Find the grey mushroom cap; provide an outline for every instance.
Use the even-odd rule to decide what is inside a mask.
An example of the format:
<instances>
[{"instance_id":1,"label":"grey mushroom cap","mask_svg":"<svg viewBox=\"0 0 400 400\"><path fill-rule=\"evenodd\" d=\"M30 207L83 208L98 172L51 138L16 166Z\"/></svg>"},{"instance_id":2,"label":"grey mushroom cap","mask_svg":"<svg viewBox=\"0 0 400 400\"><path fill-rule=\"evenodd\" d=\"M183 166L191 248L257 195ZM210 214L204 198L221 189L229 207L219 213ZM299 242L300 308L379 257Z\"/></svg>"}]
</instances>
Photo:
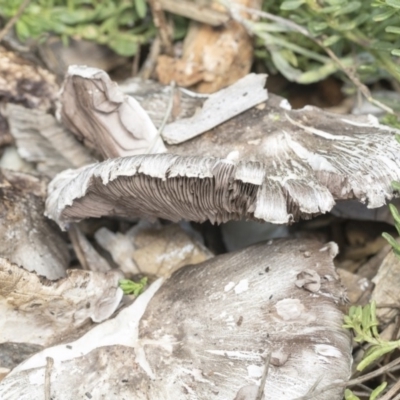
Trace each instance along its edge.
<instances>
[{"instance_id":1,"label":"grey mushroom cap","mask_svg":"<svg viewBox=\"0 0 400 400\"><path fill-rule=\"evenodd\" d=\"M59 400L82 399L87 392L94 398L124 398L168 400L209 399L237 399L255 400L266 366L266 357L270 356L264 399L292 400L304 395L316 384L317 400L342 400L344 387L351 371L351 340L349 332L343 328L343 316L338 306L344 295L332 262L337 247L334 243L323 244L317 241L296 239L265 243L237 252L213 258L201 264L183 267L166 280L161 278L152 284L133 304L124 309L114 318L100 324L74 342L47 348L18 366L0 383L0 397L9 400L42 400L45 386L46 361L49 356L55 361L51 371L51 394Z\"/></svg>"},{"instance_id":2,"label":"grey mushroom cap","mask_svg":"<svg viewBox=\"0 0 400 400\"><path fill-rule=\"evenodd\" d=\"M166 145L168 154L142 155L112 159L75 170L64 171L51 182L46 207L46 214L64 228L68 223L90 217L111 216L132 217L136 216L166 218L174 221L185 219L202 222L208 219L216 223L242 218L279 223L289 223L300 218L307 218L330 211L337 201L352 199L366 203L369 209L381 206L394 196L391 181L400 180L400 151L394 136L397 130L381 125L373 117L341 116L326 112L314 107L306 107L300 110L291 110L286 101L277 96L270 95L267 101L223 123L203 134L178 145Z\"/></svg>"},{"instance_id":3,"label":"grey mushroom cap","mask_svg":"<svg viewBox=\"0 0 400 400\"><path fill-rule=\"evenodd\" d=\"M70 66L61 91L58 114L64 125L70 130L91 149L106 158L139 154L150 152L159 153L165 151L164 144L157 134L157 130L148 115L134 98L126 95L119 89L117 84L111 80L106 72L96 68L77 66Z\"/></svg>"}]
</instances>

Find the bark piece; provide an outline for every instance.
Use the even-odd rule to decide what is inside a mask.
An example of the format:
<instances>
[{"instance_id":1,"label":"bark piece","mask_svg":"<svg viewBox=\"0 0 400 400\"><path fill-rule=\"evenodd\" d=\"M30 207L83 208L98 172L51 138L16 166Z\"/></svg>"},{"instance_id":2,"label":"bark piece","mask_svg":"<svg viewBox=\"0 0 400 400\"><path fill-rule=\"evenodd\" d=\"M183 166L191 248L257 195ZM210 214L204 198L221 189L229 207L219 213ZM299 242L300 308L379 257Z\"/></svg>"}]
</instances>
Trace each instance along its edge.
<instances>
[{"instance_id":1,"label":"bark piece","mask_svg":"<svg viewBox=\"0 0 400 400\"><path fill-rule=\"evenodd\" d=\"M329 244L324 246L312 240L285 240L251 247L243 251L213 258L201 264L182 268L165 281L161 278L150 286L132 305L121 311L117 317L98 326L76 341L68 344L46 349L15 368L0 384L0 397L9 400L40 399L43 395L47 356L54 359L51 377L51 394L59 400L84 397L88 393L92 398L107 397L146 399L235 399L247 393L246 399L256 400L254 386L258 387L265 367L265 355L272 354L266 384L267 399L290 400L305 395L316 381L318 390L334 382L344 382L349 378L351 361L351 342L349 333L342 328L342 315L336 303L342 301L343 291L338 282L332 261L336 246ZM296 285L297 277L305 270L313 270L321 279L321 289L312 293ZM316 400L340 400L343 395L343 386L338 386L318 396ZM80 372L71 375L72 370Z\"/></svg>"},{"instance_id":2,"label":"bark piece","mask_svg":"<svg viewBox=\"0 0 400 400\"><path fill-rule=\"evenodd\" d=\"M308 218L331 210L336 201L353 199L366 203L368 208L380 207L393 197L392 181L400 179L400 155L394 134L399 131L381 125L371 117L338 116L310 106L300 110L291 110L286 101L271 94L267 101L199 136L179 145L167 147L169 154L145 155L115 159L74 171L66 171L57 176L50 185L47 203L47 215L62 225L85 218L107 215L127 217L159 217L176 221L182 219L218 222L245 218L277 223L289 223L300 218Z\"/></svg>"},{"instance_id":3,"label":"bark piece","mask_svg":"<svg viewBox=\"0 0 400 400\"><path fill-rule=\"evenodd\" d=\"M59 124L53 116L41 110L30 110L24 107L17 105L9 104L7 108L10 128L11 133L15 139L20 156L26 160L37 164L38 171L49 177L53 177L58 173L69 168L75 168L92 163L96 161L82 144L78 142L73 134Z\"/></svg>"},{"instance_id":4,"label":"bark piece","mask_svg":"<svg viewBox=\"0 0 400 400\"><path fill-rule=\"evenodd\" d=\"M60 116L63 123L70 130L91 149L106 158L147 153L157 153L164 152L165 148L154 125L146 113L134 98L124 95L104 71L94 68L78 66L70 66L62 90L60 98L61 105Z\"/></svg>"},{"instance_id":5,"label":"bark piece","mask_svg":"<svg viewBox=\"0 0 400 400\"><path fill-rule=\"evenodd\" d=\"M167 125L163 131L162 136L165 141L169 144L179 144L211 129L253 107L267 100L268 96L266 89L264 89L266 82L266 75L249 74L239 80L227 88L221 90L207 98L199 112L195 113L192 117L178 120Z\"/></svg>"},{"instance_id":6,"label":"bark piece","mask_svg":"<svg viewBox=\"0 0 400 400\"><path fill-rule=\"evenodd\" d=\"M174 144L181 143L209 130L261 103L268 99L268 91L264 88L266 81L266 75L249 74L227 88L210 95L202 95L180 88L173 89L169 86L164 86L151 81L142 81L138 79L132 79L125 82L119 87L121 91L134 97L147 112L158 129L164 120L168 104L172 100L172 109L167 124L162 132L162 137L167 143Z\"/></svg>"},{"instance_id":7,"label":"bark piece","mask_svg":"<svg viewBox=\"0 0 400 400\"><path fill-rule=\"evenodd\" d=\"M118 280L123 276L118 272L111 272L107 274L76 270L68 270L66 278L53 282L27 271L1 257L0 259L0 343L13 342L28 343L46 346L59 341L63 338L74 333L90 319L95 322L100 322L110 317L119 304L123 294L118 285Z\"/></svg>"},{"instance_id":8,"label":"bark piece","mask_svg":"<svg viewBox=\"0 0 400 400\"><path fill-rule=\"evenodd\" d=\"M131 229L126 234L118 233L114 233L105 228L101 228L95 235L96 240L102 247L110 252L114 260L122 271L128 275L140 274L161 276L165 277L169 276L176 270L185 265L192 264L197 264L206 260L212 257L211 253L188 235L180 226L175 224L171 225L163 226L159 224L150 224L142 221Z\"/></svg>"},{"instance_id":9,"label":"bark piece","mask_svg":"<svg viewBox=\"0 0 400 400\"><path fill-rule=\"evenodd\" d=\"M29 271L33 271L50 279L57 279L63 277L68 266L69 260L67 245L57 227L43 216L44 210L44 200L46 193L46 182L34 176L0 169L0 214L1 218L0 229L0 257L6 258L11 262L23 267Z\"/></svg>"}]
</instances>

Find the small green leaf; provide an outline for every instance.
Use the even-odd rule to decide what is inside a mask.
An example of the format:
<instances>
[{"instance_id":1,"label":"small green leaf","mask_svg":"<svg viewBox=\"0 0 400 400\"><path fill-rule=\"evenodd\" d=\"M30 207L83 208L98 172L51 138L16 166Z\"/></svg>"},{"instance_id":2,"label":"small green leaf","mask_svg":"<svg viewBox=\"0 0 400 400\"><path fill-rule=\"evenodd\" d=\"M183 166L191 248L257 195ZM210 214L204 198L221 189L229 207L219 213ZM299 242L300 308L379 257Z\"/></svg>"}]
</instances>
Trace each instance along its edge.
<instances>
[{"instance_id":1,"label":"small green leaf","mask_svg":"<svg viewBox=\"0 0 400 400\"><path fill-rule=\"evenodd\" d=\"M319 22L313 22L309 25L311 26L313 30L317 31L321 31L327 28L328 28L328 24L325 22L321 21Z\"/></svg>"},{"instance_id":2,"label":"small green leaf","mask_svg":"<svg viewBox=\"0 0 400 400\"><path fill-rule=\"evenodd\" d=\"M350 389L346 389L344 394L345 398L345 400L360 400L360 398L353 393Z\"/></svg>"},{"instance_id":3,"label":"small green leaf","mask_svg":"<svg viewBox=\"0 0 400 400\"><path fill-rule=\"evenodd\" d=\"M361 371L365 369L370 364L384 355L392 351L398 347L398 344L395 342L388 342L386 345L386 343L381 346L374 346L374 350L358 364L357 369L359 371Z\"/></svg>"},{"instance_id":4,"label":"small green leaf","mask_svg":"<svg viewBox=\"0 0 400 400\"><path fill-rule=\"evenodd\" d=\"M393 218L396 221L394 222L400 223L400 216L399 212L395 206L393 204L389 204L389 208Z\"/></svg>"},{"instance_id":5,"label":"small green leaf","mask_svg":"<svg viewBox=\"0 0 400 400\"><path fill-rule=\"evenodd\" d=\"M139 17L142 19L146 16L147 10L147 5L145 0L135 0L135 7Z\"/></svg>"},{"instance_id":6,"label":"small green leaf","mask_svg":"<svg viewBox=\"0 0 400 400\"><path fill-rule=\"evenodd\" d=\"M395 49L391 51L391 54L394 56L400 56L400 49Z\"/></svg>"},{"instance_id":7,"label":"small green leaf","mask_svg":"<svg viewBox=\"0 0 400 400\"><path fill-rule=\"evenodd\" d=\"M286 0L281 4L280 9L283 10L294 10L301 6L301 5L305 3L305 0Z\"/></svg>"},{"instance_id":8,"label":"small green leaf","mask_svg":"<svg viewBox=\"0 0 400 400\"><path fill-rule=\"evenodd\" d=\"M385 0L386 4L390 6L395 8L400 9L400 0Z\"/></svg>"},{"instance_id":9,"label":"small green leaf","mask_svg":"<svg viewBox=\"0 0 400 400\"><path fill-rule=\"evenodd\" d=\"M29 30L29 28L27 24L21 19L19 19L16 23L15 28L18 38L22 42L26 41L28 39L32 36Z\"/></svg>"},{"instance_id":10,"label":"small green leaf","mask_svg":"<svg viewBox=\"0 0 400 400\"><path fill-rule=\"evenodd\" d=\"M338 16L351 13L358 10L361 6L361 2L357 1L350 1L348 4L341 8L333 14L335 17Z\"/></svg>"},{"instance_id":11,"label":"small green leaf","mask_svg":"<svg viewBox=\"0 0 400 400\"><path fill-rule=\"evenodd\" d=\"M396 10L392 9L389 9L381 13L374 16L373 19L376 22L381 22L391 17L392 16L396 13Z\"/></svg>"},{"instance_id":12,"label":"small green leaf","mask_svg":"<svg viewBox=\"0 0 400 400\"><path fill-rule=\"evenodd\" d=\"M321 67L305 72L302 73L297 80L298 83L307 84L308 84L320 81L325 78L337 71L338 67L335 63L331 63L323 65Z\"/></svg>"},{"instance_id":13,"label":"small green leaf","mask_svg":"<svg viewBox=\"0 0 400 400\"><path fill-rule=\"evenodd\" d=\"M393 181L391 184L394 189L398 191L400 191L400 182Z\"/></svg>"},{"instance_id":14,"label":"small green leaf","mask_svg":"<svg viewBox=\"0 0 400 400\"><path fill-rule=\"evenodd\" d=\"M383 391L386 387L387 386L387 382L383 382L383 383L373 390L370 396L369 400L376 400L377 398Z\"/></svg>"},{"instance_id":15,"label":"small green leaf","mask_svg":"<svg viewBox=\"0 0 400 400\"><path fill-rule=\"evenodd\" d=\"M280 72L283 76L284 76L290 81L294 81L296 82L298 78L301 74L300 70L292 67L279 51L272 51L271 54L273 62L276 67Z\"/></svg>"},{"instance_id":16,"label":"small green leaf","mask_svg":"<svg viewBox=\"0 0 400 400\"><path fill-rule=\"evenodd\" d=\"M108 40L107 45L118 54L122 56L129 57L135 55L137 51L138 47L138 42L134 39L136 38L131 36L122 34L117 35L113 35L113 37Z\"/></svg>"},{"instance_id":17,"label":"small green leaf","mask_svg":"<svg viewBox=\"0 0 400 400\"><path fill-rule=\"evenodd\" d=\"M400 129L400 122L399 118L395 115L391 114L387 114L381 119L381 123L395 128ZM396 140L400 143L399 139L400 135L395 134L397 135L395 135Z\"/></svg>"},{"instance_id":18,"label":"small green leaf","mask_svg":"<svg viewBox=\"0 0 400 400\"><path fill-rule=\"evenodd\" d=\"M333 35L324 40L322 44L326 47L329 47L338 42L341 38L341 36L337 35Z\"/></svg>"},{"instance_id":19,"label":"small green leaf","mask_svg":"<svg viewBox=\"0 0 400 400\"><path fill-rule=\"evenodd\" d=\"M393 26L389 26L385 28L385 31L389 33L391 33L400 34L400 27Z\"/></svg>"},{"instance_id":20,"label":"small green leaf","mask_svg":"<svg viewBox=\"0 0 400 400\"><path fill-rule=\"evenodd\" d=\"M362 324L362 328L365 334L369 336L370 336L370 327L374 324L370 323L372 322L371 317L371 304L367 304L367 305L363 307Z\"/></svg>"},{"instance_id":21,"label":"small green leaf","mask_svg":"<svg viewBox=\"0 0 400 400\"><path fill-rule=\"evenodd\" d=\"M380 51L387 51L389 52L393 50L393 43L379 40L381 41L376 41L371 43L370 47L373 49L376 49Z\"/></svg>"},{"instance_id":22,"label":"small green leaf","mask_svg":"<svg viewBox=\"0 0 400 400\"><path fill-rule=\"evenodd\" d=\"M132 294L136 296L138 296L143 292L145 287L147 284L147 277L143 277L139 282L135 282L131 280L125 279L120 280L119 283L119 287L123 290L124 294Z\"/></svg>"},{"instance_id":23,"label":"small green leaf","mask_svg":"<svg viewBox=\"0 0 400 400\"><path fill-rule=\"evenodd\" d=\"M343 22L338 24L332 25L333 28L340 31L348 31L353 29L357 26L357 22L354 18L353 20Z\"/></svg>"},{"instance_id":24,"label":"small green leaf","mask_svg":"<svg viewBox=\"0 0 400 400\"><path fill-rule=\"evenodd\" d=\"M400 254L400 244L389 234L385 232L381 234L388 242L393 248L394 251Z\"/></svg>"}]
</instances>

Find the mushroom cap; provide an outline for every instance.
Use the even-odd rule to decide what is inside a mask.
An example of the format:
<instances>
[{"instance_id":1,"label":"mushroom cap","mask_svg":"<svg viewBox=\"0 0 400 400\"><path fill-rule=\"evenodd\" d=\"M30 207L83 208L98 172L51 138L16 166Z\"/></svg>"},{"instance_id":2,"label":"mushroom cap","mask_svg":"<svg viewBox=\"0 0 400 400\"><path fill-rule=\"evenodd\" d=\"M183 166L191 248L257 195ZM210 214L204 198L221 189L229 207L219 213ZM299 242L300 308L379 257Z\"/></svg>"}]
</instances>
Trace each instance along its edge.
<instances>
[{"instance_id":1,"label":"mushroom cap","mask_svg":"<svg viewBox=\"0 0 400 400\"><path fill-rule=\"evenodd\" d=\"M64 227L70 222L89 217L112 216L131 217L136 216L165 218L175 221L186 219L201 222L207 220L218 223L241 218L278 223L289 223L300 218L309 218L332 209L336 201L355 199L365 203L370 208L380 207L393 197L392 181L400 179L400 151L394 136L397 130L381 125L373 117L336 115L313 107L306 107L300 110L291 110L286 101L278 96L270 95L268 100L199 136L178 145L166 146L169 154L143 155L112 159L76 170L63 171L50 183L46 211L48 216Z\"/></svg>"},{"instance_id":2,"label":"mushroom cap","mask_svg":"<svg viewBox=\"0 0 400 400\"><path fill-rule=\"evenodd\" d=\"M316 391L322 390L328 385L335 386L317 396L318 400L342 400L344 386L351 371L351 340L349 332L343 328L343 316L337 304L343 299L343 290L339 283L332 260L338 247L332 243L325 245L312 239L279 240L279 241L252 246L242 251L219 256L197 265L183 267L166 280L160 279L155 282L129 306L125 308L114 318L99 324L76 341L45 349L18 366L0 383L0 397L8 400L41 399L45 388L46 359L50 357L55 361L51 371L51 393L59 400L81 399L88 393L94 398L124 398L168 400L209 399L240 399L247 392L246 400L256 400L256 392L265 369L267 356L271 355L265 389L265 399L292 400L305 394L317 383Z\"/></svg>"},{"instance_id":3,"label":"mushroom cap","mask_svg":"<svg viewBox=\"0 0 400 400\"><path fill-rule=\"evenodd\" d=\"M117 83L112 81L106 72L96 68L77 66L70 66L61 91L59 115L64 125L74 133L86 146L107 158L112 157L134 155L149 152L149 148L154 153L164 152L165 148L162 141L158 136L157 130L148 115L133 97L125 95L118 87Z\"/></svg>"}]
</instances>

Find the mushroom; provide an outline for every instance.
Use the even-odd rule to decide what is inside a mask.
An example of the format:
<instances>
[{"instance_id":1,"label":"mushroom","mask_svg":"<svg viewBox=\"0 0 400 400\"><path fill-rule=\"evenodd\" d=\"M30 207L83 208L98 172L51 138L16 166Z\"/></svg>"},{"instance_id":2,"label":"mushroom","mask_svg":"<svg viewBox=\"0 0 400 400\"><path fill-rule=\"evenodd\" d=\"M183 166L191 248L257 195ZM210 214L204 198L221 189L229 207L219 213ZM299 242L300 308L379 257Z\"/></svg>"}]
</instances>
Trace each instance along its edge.
<instances>
[{"instance_id":1,"label":"mushroom","mask_svg":"<svg viewBox=\"0 0 400 400\"><path fill-rule=\"evenodd\" d=\"M117 84L111 81L104 71L94 68L74 66L70 66L61 93L61 102L62 106L59 112L64 125L70 130L91 149L96 151L106 157L114 157L145 153L152 151L156 153L165 151L165 147L148 115L134 98L123 94L118 88Z\"/></svg>"},{"instance_id":2,"label":"mushroom","mask_svg":"<svg viewBox=\"0 0 400 400\"><path fill-rule=\"evenodd\" d=\"M297 240L283 240L254 246L238 252L215 257L201 264L183 267L166 280L159 278L132 304L123 310L114 318L100 324L75 341L48 348L35 355L18 366L0 382L0 397L7 400L40 399L50 385L52 397L62 400L105 397L109 398L164 399L184 400L189 399L261 399L265 388L264 399L292 400L307 393L313 387L323 393L318 396L319 400L341 400L345 383L351 371L351 337L342 327L342 315L338 307L344 296L332 260L337 250L336 246L308 239ZM45 366L50 357L55 362L50 369ZM306 283L310 278L319 282L317 286Z\"/></svg>"},{"instance_id":3,"label":"mushroom","mask_svg":"<svg viewBox=\"0 0 400 400\"><path fill-rule=\"evenodd\" d=\"M300 110L291 110L286 100L270 94L268 100L220 124L207 132L178 145L165 145L168 154L139 155L112 159L76 170L68 170L60 174L51 182L46 207L46 214L64 228L70 223L87 217L116 216L125 217L142 216L150 218L159 217L175 221L186 219L201 222L207 220L218 223L234 219L251 219L281 224L315 216L330 211L337 201L357 200L367 204L369 209L384 205L393 195L391 181L400 179L400 156L394 136L397 130L381 125L373 117L353 116L340 116L323 111L315 107L306 107ZM97 131L90 126L90 138L85 127L81 132L89 144L97 143L104 155L114 155L120 141L112 129L104 130L107 113L102 113L100 121L103 125L99 137L94 136ZM131 100L119 94L117 86L108 84L103 73L101 79L101 110L110 110L118 104L131 104ZM133 116L119 108L118 119L124 121L125 128L136 132L138 128L144 129L148 123L135 126L137 115L143 116L143 110ZM86 113L79 90L75 98L76 104L69 98L68 109L83 107L79 112ZM97 104L97 91L87 102L86 114L95 117L92 104ZM103 94L111 91L120 103L109 100ZM87 73L88 78L78 81L88 88L91 74ZM150 142L154 140L154 127L149 130ZM110 124L116 117L110 114ZM146 132L141 130L140 135L145 136Z\"/></svg>"}]
</instances>

